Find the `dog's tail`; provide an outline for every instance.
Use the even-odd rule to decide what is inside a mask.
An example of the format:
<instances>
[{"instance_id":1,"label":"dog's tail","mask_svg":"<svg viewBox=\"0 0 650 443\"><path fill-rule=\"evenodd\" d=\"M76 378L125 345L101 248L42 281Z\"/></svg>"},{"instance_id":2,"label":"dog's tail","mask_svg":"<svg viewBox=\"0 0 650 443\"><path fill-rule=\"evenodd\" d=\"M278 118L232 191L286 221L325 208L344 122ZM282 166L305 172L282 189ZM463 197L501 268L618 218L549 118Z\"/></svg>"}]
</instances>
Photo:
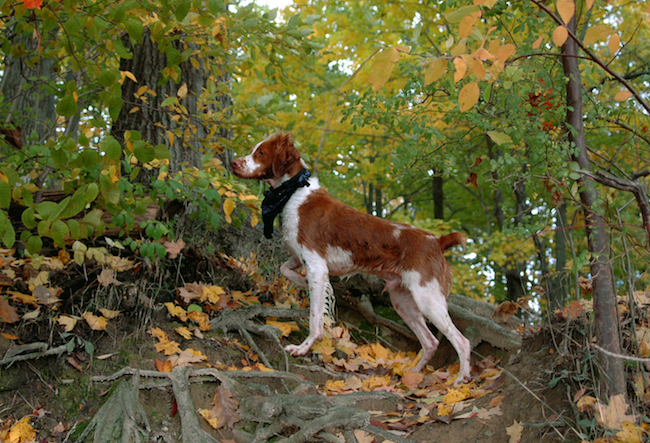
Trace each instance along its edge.
<instances>
[{"instance_id":1,"label":"dog's tail","mask_svg":"<svg viewBox=\"0 0 650 443\"><path fill-rule=\"evenodd\" d=\"M438 238L439 244L443 251L451 247L458 245L462 245L464 250L466 247L466 240L464 236L459 232L452 232L452 233L444 235Z\"/></svg>"}]
</instances>

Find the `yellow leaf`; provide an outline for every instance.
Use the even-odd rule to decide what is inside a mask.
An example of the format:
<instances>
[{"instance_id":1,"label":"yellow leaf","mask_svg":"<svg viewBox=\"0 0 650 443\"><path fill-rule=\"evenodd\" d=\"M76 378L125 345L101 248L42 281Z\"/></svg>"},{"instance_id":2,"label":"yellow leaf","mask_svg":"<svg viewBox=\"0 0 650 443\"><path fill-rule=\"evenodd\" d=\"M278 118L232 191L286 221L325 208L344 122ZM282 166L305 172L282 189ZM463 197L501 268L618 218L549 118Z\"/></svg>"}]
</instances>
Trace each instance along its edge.
<instances>
[{"instance_id":1,"label":"yellow leaf","mask_svg":"<svg viewBox=\"0 0 650 443\"><path fill-rule=\"evenodd\" d=\"M206 331L210 330L210 323L208 315L204 312L192 311L187 314L189 319L196 322L198 324L201 331Z\"/></svg>"},{"instance_id":2,"label":"yellow leaf","mask_svg":"<svg viewBox=\"0 0 650 443\"><path fill-rule=\"evenodd\" d=\"M252 290L250 290L245 293L238 291L232 291L232 295L233 301L237 302L241 304L249 305L254 304L259 304L259 296L249 296L252 294Z\"/></svg>"},{"instance_id":3,"label":"yellow leaf","mask_svg":"<svg viewBox=\"0 0 650 443\"><path fill-rule=\"evenodd\" d=\"M99 310L102 314L102 315L108 319L112 319L116 317L120 314L121 311L117 310L117 311L105 309L106 308L100 308Z\"/></svg>"},{"instance_id":4,"label":"yellow leaf","mask_svg":"<svg viewBox=\"0 0 650 443\"><path fill-rule=\"evenodd\" d=\"M201 301L207 301L210 303L215 304L219 302L221 295L226 294L224 290L221 286L212 285L203 289L201 296Z\"/></svg>"},{"instance_id":5,"label":"yellow leaf","mask_svg":"<svg viewBox=\"0 0 650 443\"><path fill-rule=\"evenodd\" d=\"M470 397L470 392L469 388L465 389L450 389L448 393L443 398L442 402L447 405L452 405L459 402L464 400Z\"/></svg>"},{"instance_id":6,"label":"yellow leaf","mask_svg":"<svg viewBox=\"0 0 650 443\"><path fill-rule=\"evenodd\" d=\"M480 90L478 85L476 82L472 82L465 85L460 91L458 101L459 101L460 111L463 112L470 110L478 101L480 94Z\"/></svg>"},{"instance_id":7,"label":"yellow leaf","mask_svg":"<svg viewBox=\"0 0 650 443\"><path fill-rule=\"evenodd\" d=\"M160 328L155 327L157 328L152 328L150 332L152 336L156 338L161 341L169 341L169 337L165 331Z\"/></svg>"},{"instance_id":8,"label":"yellow leaf","mask_svg":"<svg viewBox=\"0 0 650 443\"><path fill-rule=\"evenodd\" d=\"M609 51L613 54L615 54L618 50L620 46L620 37L618 33L615 33L610 36L608 44Z\"/></svg>"},{"instance_id":9,"label":"yellow leaf","mask_svg":"<svg viewBox=\"0 0 650 443\"><path fill-rule=\"evenodd\" d=\"M515 421L514 420L514 424L507 428L506 429L506 433L510 436L509 443L518 443L520 442L522 438L523 430L524 429L522 425Z\"/></svg>"},{"instance_id":10,"label":"yellow leaf","mask_svg":"<svg viewBox=\"0 0 650 443\"><path fill-rule=\"evenodd\" d=\"M566 41L568 37L568 31L566 27L562 25L559 25L554 29L552 38L554 43L557 47L561 47Z\"/></svg>"},{"instance_id":11,"label":"yellow leaf","mask_svg":"<svg viewBox=\"0 0 650 443\"><path fill-rule=\"evenodd\" d=\"M59 315L57 322L64 327L64 332L69 332L73 330L79 318L67 315L61 315L60 317Z\"/></svg>"},{"instance_id":12,"label":"yellow leaf","mask_svg":"<svg viewBox=\"0 0 650 443\"><path fill-rule=\"evenodd\" d=\"M168 356L171 355L182 352L180 348L178 343L174 341L162 341L155 344L156 351L161 352Z\"/></svg>"},{"instance_id":13,"label":"yellow leaf","mask_svg":"<svg viewBox=\"0 0 650 443\"><path fill-rule=\"evenodd\" d=\"M134 82L137 83L137 80L135 76L129 71L120 71L122 82L124 81L125 77L130 79Z\"/></svg>"},{"instance_id":14,"label":"yellow leaf","mask_svg":"<svg viewBox=\"0 0 650 443\"><path fill-rule=\"evenodd\" d=\"M516 48L513 44L507 43L509 44L501 45L499 48L496 55L498 60L504 61L504 62L512 55L516 52Z\"/></svg>"},{"instance_id":15,"label":"yellow leaf","mask_svg":"<svg viewBox=\"0 0 650 443\"><path fill-rule=\"evenodd\" d=\"M171 302L166 302L165 305L169 311L170 315L174 316L180 319L181 321L186 322L188 318L188 314L187 313L182 307L178 306Z\"/></svg>"},{"instance_id":16,"label":"yellow leaf","mask_svg":"<svg viewBox=\"0 0 650 443\"><path fill-rule=\"evenodd\" d=\"M279 329L281 333L280 337L285 337L289 336L292 332L301 330L295 321L287 322L280 322L275 320L267 319L266 323L269 325L274 326Z\"/></svg>"},{"instance_id":17,"label":"yellow leaf","mask_svg":"<svg viewBox=\"0 0 650 443\"><path fill-rule=\"evenodd\" d=\"M186 83L185 83L178 89L177 93L177 97L180 99L184 98L187 94L188 92L188 88Z\"/></svg>"},{"instance_id":18,"label":"yellow leaf","mask_svg":"<svg viewBox=\"0 0 650 443\"><path fill-rule=\"evenodd\" d=\"M15 425L11 427L6 438L2 442L11 443L22 443L31 442L35 440L36 436L36 432L29 422L31 417L27 416L16 423Z\"/></svg>"},{"instance_id":19,"label":"yellow leaf","mask_svg":"<svg viewBox=\"0 0 650 443\"><path fill-rule=\"evenodd\" d=\"M386 48L374 57L374 59L370 69L370 74L367 80L367 83L371 84L374 92L379 91L386 83L389 79L395 66L395 64L399 59L402 53L408 53L411 47L398 45L392 47Z\"/></svg>"},{"instance_id":20,"label":"yellow leaf","mask_svg":"<svg viewBox=\"0 0 650 443\"><path fill-rule=\"evenodd\" d=\"M210 418L210 410L204 409L200 409L199 412L201 416L205 419L212 428L217 429L219 428L218 421L218 417Z\"/></svg>"},{"instance_id":21,"label":"yellow leaf","mask_svg":"<svg viewBox=\"0 0 650 443\"><path fill-rule=\"evenodd\" d=\"M465 60L461 57L455 57L453 61L454 65L455 65L456 71L454 74L454 82L457 83L463 78L467 70L468 66Z\"/></svg>"},{"instance_id":22,"label":"yellow leaf","mask_svg":"<svg viewBox=\"0 0 650 443\"><path fill-rule=\"evenodd\" d=\"M187 327L179 327L175 329L176 332L184 338L186 339L190 339L192 338L192 334Z\"/></svg>"},{"instance_id":23,"label":"yellow leaf","mask_svg":"<svg viewBox=\"0 0 650 443\"><path fill-rule=\"evenodd\" d=\"M257 216L258 215L253 214L251 218L251 227L255 227L258 224L259 220Z\"/></svg>"},{"instance_id":24,"label":"yellow leaf","mask_svg":"<svg viewBox=\"0 0 650 443\"><path fill-rule=\"evenodd\" d=\"M474 26L483 13L479 10L470 14L466 16L460 21L459 28L459 35L461 39L470 36L474 31Z\"/></svg>"},{"instance_id":25,"label":"yellow leaf","mask_svg":"<svg viewBox=\"0 0 650 443\"><path fill-rule=\"evenodd\" d=\"M533 43L532 48L534 49L538 49L543 41L543 36L541 36Z\"/></svg>"},{"instance_id":26,"label":"yellow leaf","mask_svg":"<svg viewBox=\"0 0 650 443\"><path fill-rule=\"evenodd\" d=\"M443 76L447 69L447 60L442 58L438 58L430 62L425 65L426 69L424 75L424 85L426 86L438 80Z\"/></svg>"},{"instance_id":27,"label":"yellow leaf","mask_svg":"<svg viewBox=\"0 0 650 443\"><path fill-rule=\"evenodd\" d=\"M615 435L615 441L618 441L628 443L641 443L644 441L642 436L646 435L646 431L642 427L637 426L633 423L627 421L622 423L622 430Z\"/></svg>"},{"instance_id":28,"label":"yellow leaf","mask_svg":"<svg viewBox=\"0 0 650 443\"><path fill-rule=\"evenodd\" d=\"M86 321L92 330L105 330L107 325L107 319L102 316L96 316L91 313L87 311L82 314L82 316Z\"/></svg>"},{"instance_id":29,"label":"yellow leaf","mask_svg":"<svg viewBox=\"0 0 650 443\"><path fill-rule=\"evenodd\" d=\"M559 14L565 24L568 24L575 12L575 5L574 0L557 0L556 6Z\"/></svg>"},{"instance_id":30,"label":"yellow leaf","mask_svg":"<svg viewBox=\"0 0 650 443\"><path fill-rule=\"evenodd\" d=\"M1 335L6 338L10 340L14 340L19 339L19 337L14 335L2 332L0 335Z\"/></svg>"},{"instance_id":31,"label":"yellow leaf","mask_svg":"<svg viewBox=\"0 0 650 443\"><path fill-rule=\"evenodd\" d=\"M591 26L587 31L585 35L584 42L586 46L592 45L592 44L605 39L610 35L611 35L613 31L611 27L603 24L598 24L600 25Z\"/></svg>"},{"instance_id":32,"label":"yellow leaf","mask_svg":"<svg viewBox=\"0 0 650 443\"><path fill-rule=\"evenodd\" d=\"M473 68L472 72L476 78L480 80L484 80L486 76L486 71L483 62L480 60L475 60L473 64Z\"/></svg>"},{"instance_id":33,"label":"yellow leaf","mask_svg":"<svg viewBox=\"0 0 650 443\"><path fill-rule=\"evenodd\" d=\"M229 223L233 222L232 221L231 215L234 209L235 205L234 200L229 197L224 200L223 207L224 211L226 220Z\"/></svg>"},{"instance_id":34,"label":"yellow leaf","mask_svg":"<svg viewBox=\"0 0 650 443\"><path fill-rule=\"evenodd\" d=\"M624 91L620 91L614 96L614 100L619 101L624 101L630 98L633 94L628 90L622 90Z\"/></svg>"}]
</instances>

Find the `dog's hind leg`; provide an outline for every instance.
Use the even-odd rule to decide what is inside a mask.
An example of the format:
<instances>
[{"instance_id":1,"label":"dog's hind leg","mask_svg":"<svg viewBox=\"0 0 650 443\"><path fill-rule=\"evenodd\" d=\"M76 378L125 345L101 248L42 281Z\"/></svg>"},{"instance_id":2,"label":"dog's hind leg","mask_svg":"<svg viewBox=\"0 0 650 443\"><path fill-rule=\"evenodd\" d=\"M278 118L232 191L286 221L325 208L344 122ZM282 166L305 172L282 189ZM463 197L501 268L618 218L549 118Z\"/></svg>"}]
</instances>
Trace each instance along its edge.
<instances>
[{"instance_id":1,"label":"dog's hind leg","mask_svg":"<svg viewBox=\"0 0 650 443\"><path fill-rule=\"evenodd\" d=\"M422 313L415 302L411 293L408 289L401 286L392 287L389 292L391 301L395 310L405 322L417 337L422 347L423 352L420 360L413 370L420 372L433 356L438 348L439 342L428 327Z\"/></svg>"},{"instance_id":2,"label":"dog's hind leg","mask_svg":"<svg viewBox=\"0 0 650 443\"><path fill-rule=\"evenodd\" d=\"M417 279L413 279L416 283L411 282L413 299L420 311L441 333L445 335L456 351L459 357L460 369L455 384L463 383L469 380L470 376L470 358L471 348L469 340L458 330L449 316L446 296L443 292L437 279L433 279L423 284L422 285L418 274Z\"/></svg>"}]
</instances>

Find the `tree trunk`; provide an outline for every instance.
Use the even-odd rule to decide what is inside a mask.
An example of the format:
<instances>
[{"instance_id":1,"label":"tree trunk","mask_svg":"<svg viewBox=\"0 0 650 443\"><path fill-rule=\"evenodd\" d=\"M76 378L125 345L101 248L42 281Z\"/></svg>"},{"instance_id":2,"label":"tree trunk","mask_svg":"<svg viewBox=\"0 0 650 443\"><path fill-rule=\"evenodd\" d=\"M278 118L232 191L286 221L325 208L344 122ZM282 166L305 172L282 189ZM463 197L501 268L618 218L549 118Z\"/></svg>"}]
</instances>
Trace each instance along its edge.
<instances>
[{"instance_id":1,"label":"tree trunk","mask_svg":"<svg viewBox=\"0 0 650 443\"><path fill-rule=\"evenodd\" d=\"M3 73L0 82L0 91L4 98L4 103L10 105L3 108L1 116L2 122L12 123L21 128L23 142L29 139L36 143L41 143L47 139L54 133L56 122L55 95L57 91L53 85L55 81L55 63L53 59L41 59L36 54L39 47L39 41L35 38L22 35L13 35L14 29L5 29L5 34L11 34L8 38L11 42L9 46L13 49L4 59ZM20 57L13 56L13 52L24 55ZM27 59L31 60L28 64Z\"/></svg>"},{"instance_id":2,"label":"tree trunk","mask_svg":"<svg viewBox=\"0 0 650 443\"><path fill-rule=\"evenodd\" d=\"M549 300L549 306L551 311L564 307L566 300L567 287L566 256L567 235L566 228L567 225L566 220L567 215L566 206L566 202L562 202L556 209L555 253L556 262L555 273L553 280L553 284L551 288L546 288Z\"/></svg>"},{"instance_id":3,"label":"tree trunk","mask_svg":"<svg viewBox=\"0 0 650 443\"><path fill-rule=\"evenodd\" d=\"M441 175L434 170L434 174L432 178L432 189L434 209L434 218L437 219L444 220L444 200L443 179Z\"/></svg>"},{"instance_id":4,"label":"tree trunk","mask_svg":"<svg viewBox=\"0 0 650 443\"><path fill-rule=\"evenodd\" d=\"M610 250L608 240L608 234L604 218L599 212L599 204L595 181L587 174L583 174L580 196L583 209L588 241L588 248L591 256L590 261L597 342L603 349L621 355L619 336L617 307L610 265ZM568 81L566 89L567 93L567 112L566 119L569 131L568 138L570 143L572 160L577 162L582 170L591 172L591 165L587 150L583 120L582 85L576 43L570 37L562 47L562 59L565 75ZM600 358L605 381L603 396L609 396L626 393L623 361L601 353ZM569 28L576 34L575 15L569 23Z\"/></svg>"},{"instance_id":5,"label":"tree trunk","mask_svg":"<svg viewBox=\"0 0 650 443\"><path fill-rule=\"evenodd\" d=\"M201 156L207 151L206 144L216 135L228 138L229 131L221 131L217 134L211 134L203 120L205 112L212 111L216 113L229 106L230 102L226 96L218 98L215 103L202 103L200 97L205 90L211 71L205 64L203 58L195 58L197 66L192 65L189 59L179 62L180 78L176 83L170 79L163 81L163 71L168 65L168 57L152 39L149 30L145 29L142 40L139 44L132 45L128 36L124 36L123 44L132 51L133 58L120 60L120 70L130 72L137 78L137 83L126 77L122 86L122 96L124 103L119 116L114 123L111 133L118 141L123 142L125 131L136 130L142 134L142 138L153 145L162 144L168 147L171 155L170 172L176 172L185 167L201 167ZM178 97L179 91L184 87L188 88L186 94L179 98L179 107L167 106L162 108L162 102L169 97ZM180 38L172 43L172 49L165 50L179 54L191 47ZM155 96L146 92L136 99L137 92L143 85L156 92Z\"/></svg>"}]
</instances>

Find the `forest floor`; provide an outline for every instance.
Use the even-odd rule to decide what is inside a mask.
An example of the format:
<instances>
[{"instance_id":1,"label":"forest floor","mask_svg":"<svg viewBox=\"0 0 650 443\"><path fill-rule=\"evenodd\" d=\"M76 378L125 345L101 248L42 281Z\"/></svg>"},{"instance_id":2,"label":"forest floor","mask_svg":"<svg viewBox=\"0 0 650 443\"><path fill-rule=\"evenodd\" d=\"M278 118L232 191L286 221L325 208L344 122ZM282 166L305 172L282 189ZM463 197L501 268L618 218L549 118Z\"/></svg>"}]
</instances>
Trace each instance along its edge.
<instances>
[{"instance_id":1,"label":"forest floor","mask_svg":"<svg viewBox=\"0 0 650 443\"><path fill-rule=\"evenodd\" d=\"M357 311L340 307L323 340L304 358L287 357L281 346L302 341L307 332L305 295L278 277L277 258L260 260L257 240L243 249L223 240L224 250L244 255L221 255L207 259L204 248L190 247L181 242L164 244L173 257L159 262L138 259L111 241L82 251L84 255L60 253L55 257L21 260L4 250L0 282L6 295L0 299L0 442L136 441L177 442L329 441L334 442L465 442L648 441L646 409L647 390L630 369L631 384L637 386L634 408L622 410L596 401L595 352L590 346L590 315L583 305L573 305L553 317L551 324L526 328L522 348L509 353L485 343L475 343L471 382L455 386L453 382L458 369L457 356L446 340L423 373L412 373L419 345L390 328L369 324ZM264 254L281 255L280 246L274 245ZM390 309L376 311L391 317Z\"/></svg>"}]
</instances>

